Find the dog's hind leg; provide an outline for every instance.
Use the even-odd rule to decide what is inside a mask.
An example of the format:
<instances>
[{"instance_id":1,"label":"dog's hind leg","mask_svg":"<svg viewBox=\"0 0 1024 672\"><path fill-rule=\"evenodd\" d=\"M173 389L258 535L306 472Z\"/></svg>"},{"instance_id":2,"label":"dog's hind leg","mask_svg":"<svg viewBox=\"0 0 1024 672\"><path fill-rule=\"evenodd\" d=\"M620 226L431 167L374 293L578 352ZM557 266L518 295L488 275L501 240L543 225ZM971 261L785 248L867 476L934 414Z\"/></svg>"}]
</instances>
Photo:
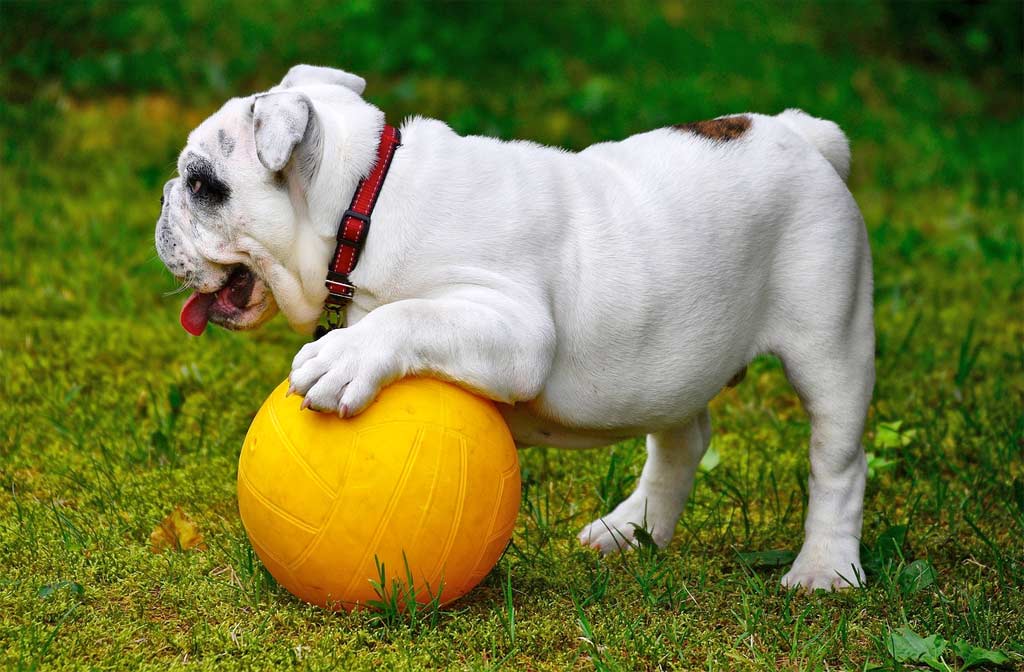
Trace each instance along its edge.
<instances>
[{"instance_id":1,"label":"dog's hind leg","mask_svg":"<svg viewBox=\"0 0 1024 672\"><path fill-rule=\"evenodd\" d=\"M798 320L776 352L782 360L788 377L803 402L811 423L809 493L804 544L791 569L782 579L784 586L827 590L862 585L863 578L859 555L866 473L866 460L861 440L874 382L874 338L870 273L870 259L865 255L857 267L855 280L838 293L823 292L833 309L815 310Z\"/></svg>"},{"instance_id":2,"label":"dog's hind leg","mask_svg":"<svg viewBox=\"0 0 1024 672\"><path fill-rule=\"evenodd\" d=\"M711 430L709 413L705 408L686 424L646 436L647 458L636 490L610 513L586 526L578 536L581 543L599 550L605 554L635 545L636 528L644 528L661 548L667 545L673 536L676 524L692 489L698 465L710 442Z\"/></svg>"}]
</instances>

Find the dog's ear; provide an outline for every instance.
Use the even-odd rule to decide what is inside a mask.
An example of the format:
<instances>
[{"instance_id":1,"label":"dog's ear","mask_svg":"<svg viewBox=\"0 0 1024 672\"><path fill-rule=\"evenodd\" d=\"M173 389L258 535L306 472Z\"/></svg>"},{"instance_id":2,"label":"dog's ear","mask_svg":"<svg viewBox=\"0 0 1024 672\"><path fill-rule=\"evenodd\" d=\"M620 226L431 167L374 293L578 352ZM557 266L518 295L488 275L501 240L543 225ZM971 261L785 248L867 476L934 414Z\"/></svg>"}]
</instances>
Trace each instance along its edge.
<instances>
[{"instance_id":1,"label":"dog's ear","mask_svg":"<svg viewBox=\"0 0 1024 672\"><path fill-rule=\"evenodd\" d=\"M351 90L360 95L364 92L367 83L363 78L339 69L301 64L292 67L278 86L285 89L306 84L328 84L342 86Z\"/></svg>"},{"instance_id":2,"label":"dog's ear","mask_svg":"<svg viewBox=\"0 0 1024 672\"><path fill-rule=\"evenodd\" d=\"M297 160L301 159L300 167L308 177L312 174L319 148L319 127L312 101L305 94L285 91L258 95L253 104L253 129L255 145L259 160L267 169L275 172L284 169L295 154Z\"/></svg>"}]
</instances>

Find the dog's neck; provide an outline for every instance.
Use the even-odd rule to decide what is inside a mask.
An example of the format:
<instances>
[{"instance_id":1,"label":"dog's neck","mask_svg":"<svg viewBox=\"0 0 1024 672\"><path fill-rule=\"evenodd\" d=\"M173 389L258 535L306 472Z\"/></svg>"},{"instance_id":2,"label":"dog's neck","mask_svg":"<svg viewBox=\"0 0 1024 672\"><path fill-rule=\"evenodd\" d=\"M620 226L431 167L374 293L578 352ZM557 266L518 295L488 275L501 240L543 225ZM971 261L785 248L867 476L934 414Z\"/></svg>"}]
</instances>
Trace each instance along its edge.
<instances>
[{"instance_id":1,"label":"dog's neck","mask_svg":"<svg viewBox=\"0 0 1024 672\"><path fill-rule=\"evenodd\" d=\"M355 101L318 107L319 121L324 138L322 154L317 176L307 196L312 227L318 236L328 241L334 240L342 213L348 208L359 181L369 174L375 162L381 133L385 123L384 112L360 99Z\"/></svg>"},{"instance_id":2,"label":"dog's neck","mask_svg":"<svg viewBox=\"0 0 1024 672\"><path fill-rule=\"evenodd\" d=\"M358 98L328 101L317 105L318 122L322 135L321 156L313 183L295 188L289 184L293 206L304 222L296 233L295 262L298 266L303 292L313 304L320 295L326 295L324 280L328 261L334 249L337 230L342 214L348 207L359 182L371 171L375 161L380 136L385 120L383 112L374 106Z\"/></svg>"}]
</instances>

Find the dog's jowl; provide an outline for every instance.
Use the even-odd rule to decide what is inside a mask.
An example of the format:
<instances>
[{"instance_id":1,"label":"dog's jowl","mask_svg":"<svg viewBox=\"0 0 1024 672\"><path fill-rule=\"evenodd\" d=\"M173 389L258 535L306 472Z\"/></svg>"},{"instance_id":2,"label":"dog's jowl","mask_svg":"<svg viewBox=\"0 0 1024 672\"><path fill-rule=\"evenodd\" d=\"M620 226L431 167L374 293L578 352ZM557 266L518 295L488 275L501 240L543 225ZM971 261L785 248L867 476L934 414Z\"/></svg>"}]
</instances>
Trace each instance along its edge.
<instances>
[{"instance_id":1,"label":"dog's jowl","mask_svg":"<svg viewBox=\"0 0 1024 672\"><path fill-rule=\"evenodd\" d=\"M790 109L773 117L751 113L658 129L573 153L532 143L459 136L441 121L414 117L400 126L401 144L380 184L358 263L347 279L356 288L346 316L347 325L303 347L292 362L291 384L313 409L349 415L364 410L382 386L404 375L423 374L448 378L497 401L519 443L577 447L606 445L628 436L647 435L647 461L635 491L611 513L583 528L579 541L606 553L632 544L637 525L645 527L659 545L669 544L712 433L708 402L759 353L779 356L811 419L810 482L804 544L784 584L825 589L861 584L859 547L866 468L861 436L874 381L871 259L861 214L844 182L850 162L847 140L835 124ZM157 250L170 271L196 290L182 310L182 325L197 335L211 322L233 329L256 328L280 310L295 329L310 333L321 316L338 227L361 181L375 169L385 121L383 113L363 98L363 78L334 69L298 65L272 90L229 102L191 133L178 165L180 176L167 183L156 235Z\"/></svg>"}]
</instances>

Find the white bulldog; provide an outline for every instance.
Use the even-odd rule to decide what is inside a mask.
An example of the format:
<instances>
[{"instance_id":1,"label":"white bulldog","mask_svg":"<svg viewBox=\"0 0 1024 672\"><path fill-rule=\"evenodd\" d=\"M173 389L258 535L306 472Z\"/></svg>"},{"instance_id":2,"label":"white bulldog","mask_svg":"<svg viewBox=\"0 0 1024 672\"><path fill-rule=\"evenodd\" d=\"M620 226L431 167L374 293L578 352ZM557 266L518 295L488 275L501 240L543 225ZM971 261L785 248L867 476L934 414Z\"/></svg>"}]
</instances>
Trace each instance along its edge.
<instances>
[{"instance_id":1,"label":"white bulldog","mask_svg":"<svg viewBox=\"0 0 1024 672\"><path fill-rule=\"evenodd\" d=\"M811 420L809 501L803 546L784 585L831 589L863 582L859 553L866 465L860 441L874 382L871 260L866 230L858 208L844 182L850 164L847 139L835 124L790 109L776 116L744 114L647 132L573 153L528 142L459 136L441 121L413 117L401 127L402 140L374 211L366 247L351 278L358 289L347 311L348 325L304 346L292 361L291 384L311 408L351 416L367 406L384 384L418 373L448 379L497 401L518 443L587 448L646 433L648 457L635 492L609 514L582 529L581 542L607 553L631 544L640 526L662 547L670 541L712 433L707 403L759 353L778 355ZM361 178L373 170L384 114L361 97L365 80L340 70L298 65L271 91L230 101L192 132L178 162L180 177L167 182L155 239L158 253L170 271L196 290L181 312L184 327L199 334L208 320L234 330L258 327L280 309L294 329L310 333L322 314L326 271L339 222Z\"/></svg>"}]
</instances>

